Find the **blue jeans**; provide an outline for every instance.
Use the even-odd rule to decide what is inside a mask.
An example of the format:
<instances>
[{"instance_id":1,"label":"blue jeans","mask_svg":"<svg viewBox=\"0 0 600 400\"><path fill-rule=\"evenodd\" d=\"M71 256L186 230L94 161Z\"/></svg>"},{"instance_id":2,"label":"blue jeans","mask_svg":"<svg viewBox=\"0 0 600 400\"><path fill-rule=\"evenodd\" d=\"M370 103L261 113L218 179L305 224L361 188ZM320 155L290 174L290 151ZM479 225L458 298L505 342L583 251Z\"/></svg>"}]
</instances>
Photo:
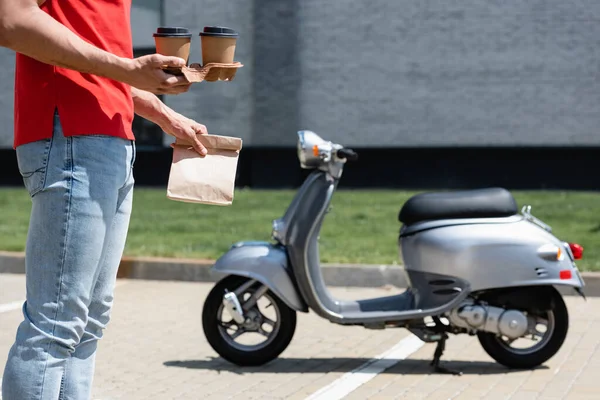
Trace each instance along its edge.
<instances>
[{"instance_id":1,"label":"blue jeans","mask_svg":"<svg viewBox=\"0 0 600 400\"><path fill-rule=\"evenodd\" d=\"M117 272L124 248L130 218L134 182L132 170L135 159L135 146L132 141L100 135L64 137L59 118L55 115L53 138L22 145L16 149L19 169L32 200L32 209L26 247L26 301L23 307L24 320L18 327L15 342L10 351L2 382L2 400L25 400L90 399L97 344L110 318Z\"/></svg>"}]
</instances>

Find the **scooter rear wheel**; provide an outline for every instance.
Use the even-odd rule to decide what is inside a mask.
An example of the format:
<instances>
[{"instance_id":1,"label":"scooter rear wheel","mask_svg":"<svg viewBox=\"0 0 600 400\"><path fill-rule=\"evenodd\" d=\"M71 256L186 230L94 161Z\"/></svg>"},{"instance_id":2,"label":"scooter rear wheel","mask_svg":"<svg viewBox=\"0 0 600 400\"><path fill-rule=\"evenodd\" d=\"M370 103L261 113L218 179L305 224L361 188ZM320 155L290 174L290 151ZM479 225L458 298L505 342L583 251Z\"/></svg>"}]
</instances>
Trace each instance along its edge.
<instances>
[{"instance_id":1,"label":"scooter rear wheel","mask_svg":"<svg viewBox=\"0 0 600 400\"><path fill-rule=\"evenodd\" d=\"M486 332L479 332L477 334L479 341L486 353L499 363L509 368L516 369L529 369L534 368L542 364L554 356L560 349L567 335L569 322L568 310L561 295L552 287L551 296L547 300L550 306L541 317L547 322L546 331L541 334L536 344L528 348L522 349L512 347L512 342L504 339L495 334Z\"/></svg>"},{"instance_id":2,"label":"scooter rear wheel","mask_svg":"<svg viewBox=\"0 0 600 400\"><path fill-rule=\"evenodd\" d=\"M223 306L223 297L226 292L233 292L248 281L247 278L236 276L228 276L216 284L210 292L205 301L202 315L203 329L207 340L211 347L223 358L239 366L255 366L262 365L277 358L287 347L293 338L296 326L296 312L290 308L269 290L259 299L269 304L265 308L258 304L250 308L247 313L247 322L240 324L229 318ZM265 337L263 342L256 344L244 343L237 341L247 333L260 337ZM255 290L257 285L253 286L239 296L239 300L242 306ZM264 315L269 312L275 317Z\"/></svg>"}]
</instances>

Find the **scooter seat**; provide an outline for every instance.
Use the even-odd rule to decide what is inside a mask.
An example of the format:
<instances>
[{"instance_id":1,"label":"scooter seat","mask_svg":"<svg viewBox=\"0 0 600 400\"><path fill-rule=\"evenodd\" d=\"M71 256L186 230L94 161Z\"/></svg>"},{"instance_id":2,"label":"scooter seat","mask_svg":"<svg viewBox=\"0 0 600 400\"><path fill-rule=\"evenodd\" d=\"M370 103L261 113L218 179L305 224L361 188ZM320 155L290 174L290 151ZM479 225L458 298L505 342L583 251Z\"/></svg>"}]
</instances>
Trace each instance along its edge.
<instances>
[{"instance_id":1,"label":"scooter seat","mask_svg":"<svg viewBox=\"0 0 600 400\"><path fill-rule=\"evenodd\" d=\"M501 188L491 188L487 189L470 190L462 191L424 193L413 196L404 204L399 214L399 221L407 225L429 220L449 219L506 217L517 214L517 203L509 191Z\"/></svg>"}]
</instances>

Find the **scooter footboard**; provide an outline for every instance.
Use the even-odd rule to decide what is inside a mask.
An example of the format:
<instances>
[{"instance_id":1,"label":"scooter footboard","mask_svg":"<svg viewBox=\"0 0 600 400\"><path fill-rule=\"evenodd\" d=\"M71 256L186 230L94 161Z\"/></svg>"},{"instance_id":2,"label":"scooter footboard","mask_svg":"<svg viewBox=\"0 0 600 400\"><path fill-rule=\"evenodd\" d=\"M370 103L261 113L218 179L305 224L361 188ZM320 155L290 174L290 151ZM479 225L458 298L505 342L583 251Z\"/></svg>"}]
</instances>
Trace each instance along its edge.
<instances>
[{"instance_id":1,"label":"scooter footboard","mask_svg":"<svg viewBox=\"0 0 600 400\"><path fill-rule=\"evenodd\" d=\"M217 260L212 269L212 273L218 276L238 275L259 281L266 286L288 306L297 311L308 312L308 306L300 295L296 285L289 270L287 253L284 248L267 242L241 242L232 246L230 250Z\"/></svg>"}]
</instances>

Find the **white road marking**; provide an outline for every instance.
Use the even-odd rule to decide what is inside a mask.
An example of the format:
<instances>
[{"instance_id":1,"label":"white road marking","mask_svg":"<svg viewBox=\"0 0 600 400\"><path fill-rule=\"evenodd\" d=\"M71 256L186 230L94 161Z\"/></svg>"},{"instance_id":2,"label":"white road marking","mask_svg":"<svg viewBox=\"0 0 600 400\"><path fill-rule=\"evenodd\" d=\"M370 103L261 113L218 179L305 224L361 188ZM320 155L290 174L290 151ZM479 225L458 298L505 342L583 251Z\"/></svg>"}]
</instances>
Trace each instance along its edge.
<instances>
[{"instance_id":1,"label":"white road marking","mask_svg":"<svg viewBox=\"0 0 600 400\"><path fill-rule=\"evenodd\" d=\"M12 311L17 310L22 308L24 301L25 300L20 300L22 301L11 302L13 303L0 304L0 314L3 313Z\"/></svg>"},{"instance_id":2,"label":"white road marking","mask_svg":"<svg viewBox=\"0 0 600 400\"><path fill-rule=\"evenodd\" d=\"M4 304L0 304L0 314L4 313L21 309L25 300L19 300L21 301L17 301L9 303ZM122 286L123 285L127 283L124 281L118 281L115 286L116 287Z\"/></svg>"},{"instance_id":3,"label":"white road marking","mask_svg":"<svg viewBox=\"0 0 600 400\"><path fill-rule=\"evenodd\" d=\"M399 361L405 359L418 350L425 344L417 336L412 335L403 339L392 348L367 362L354 370L345 374L340 378L309 396L306 400L334 400L341 399L355 390L362 385L374 378L379 374L394 365Z\"/></svg>"}]
</instances>

